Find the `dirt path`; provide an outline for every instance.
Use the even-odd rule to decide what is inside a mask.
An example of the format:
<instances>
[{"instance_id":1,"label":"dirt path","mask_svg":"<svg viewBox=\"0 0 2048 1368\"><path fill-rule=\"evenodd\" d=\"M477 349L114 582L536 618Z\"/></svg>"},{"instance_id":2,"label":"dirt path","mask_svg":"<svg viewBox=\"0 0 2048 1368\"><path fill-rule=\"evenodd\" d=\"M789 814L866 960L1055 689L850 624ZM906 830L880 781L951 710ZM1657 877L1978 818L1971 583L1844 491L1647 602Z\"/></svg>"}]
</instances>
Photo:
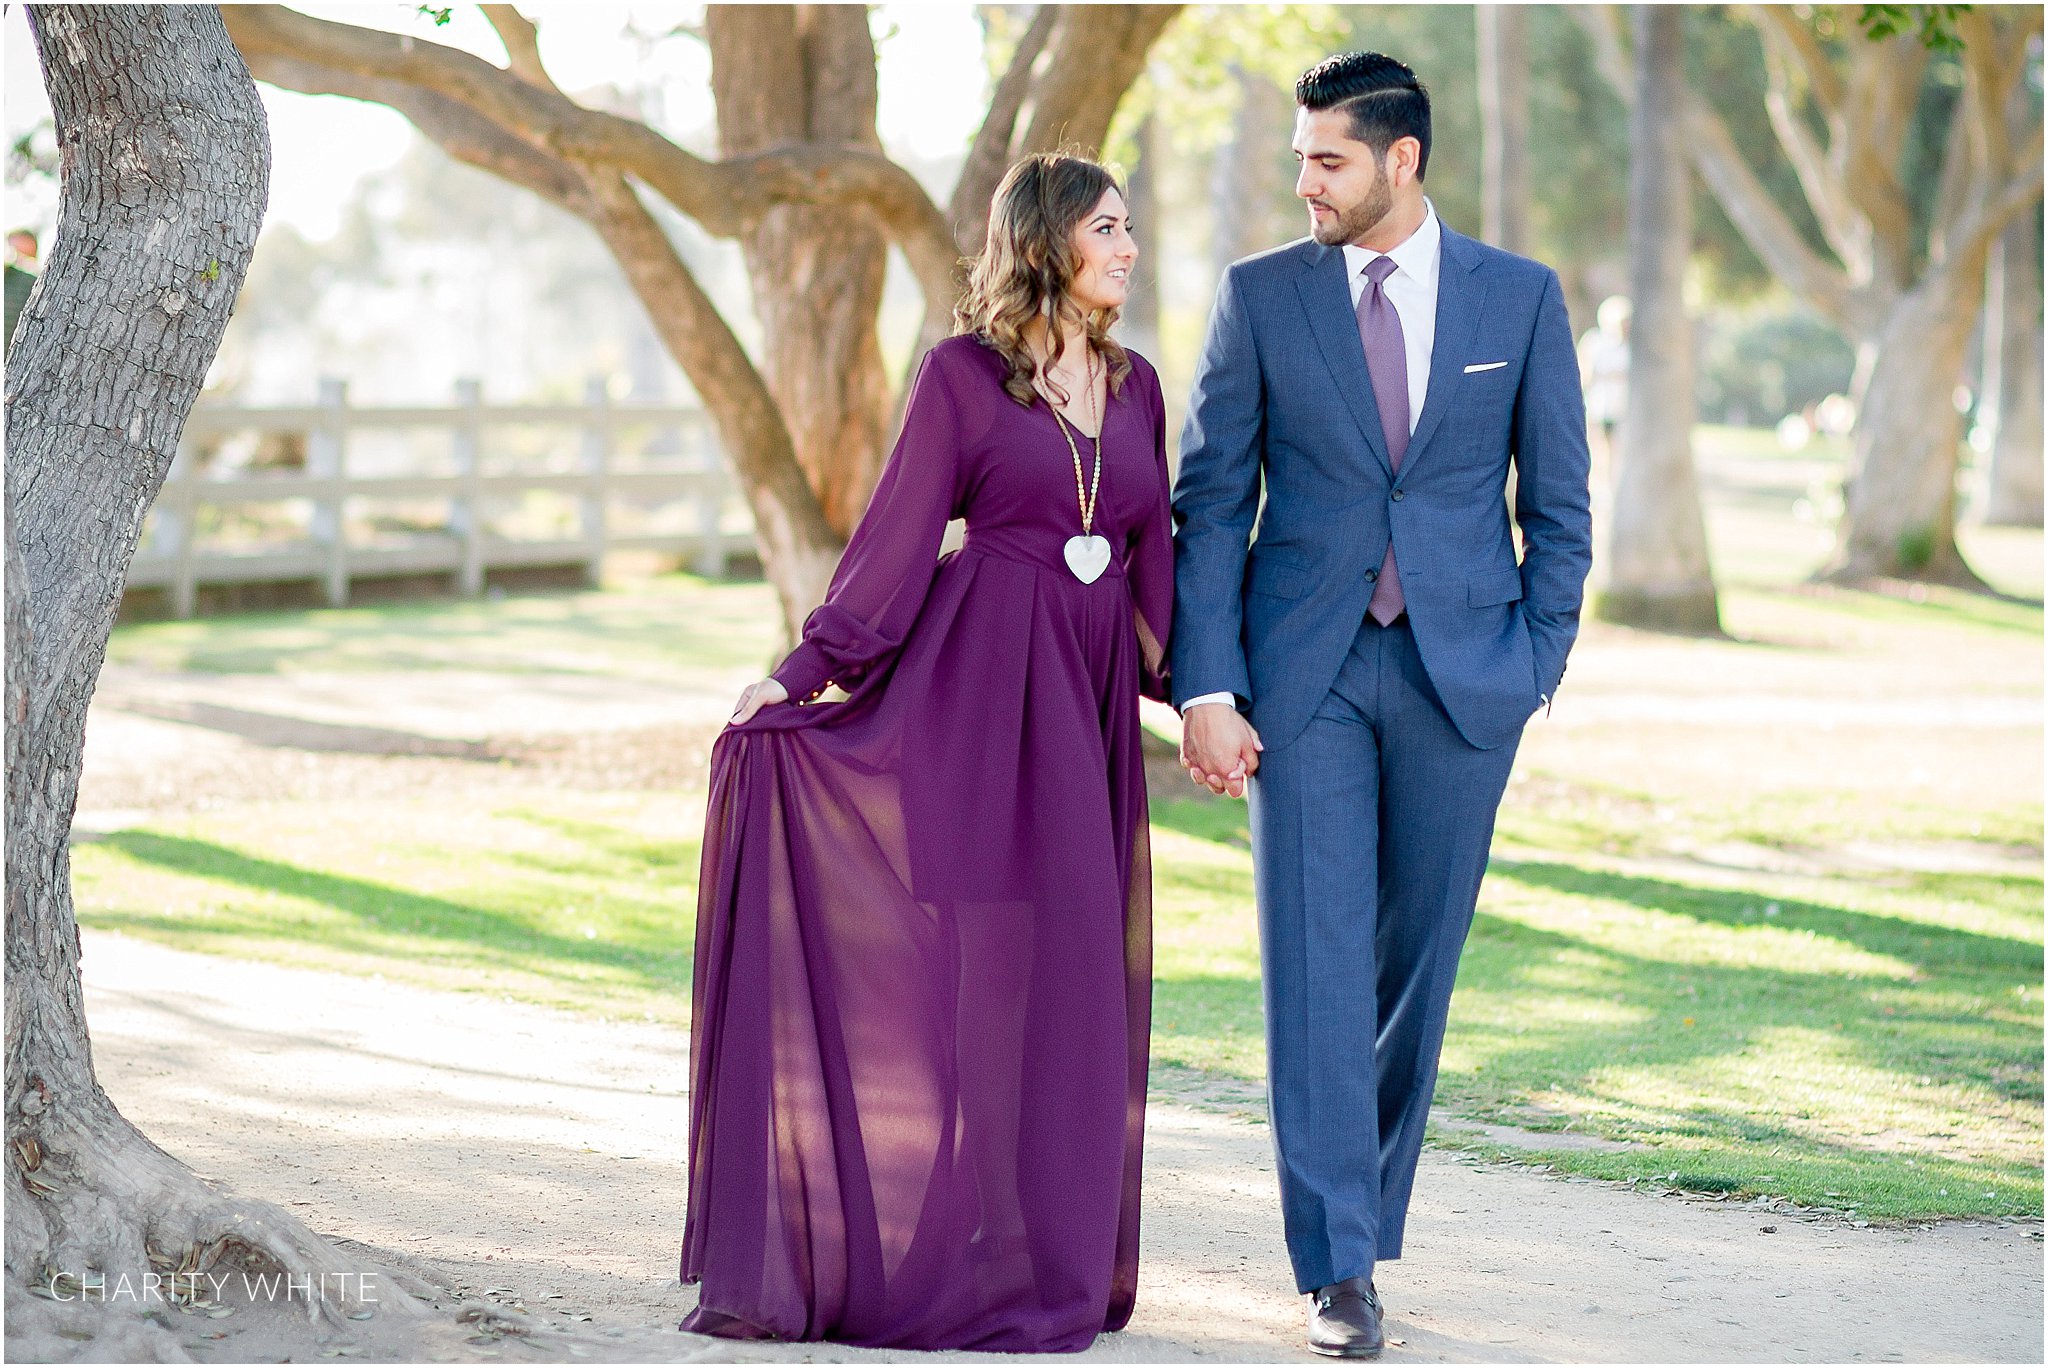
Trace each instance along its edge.
<instances>
[{"instance_id":1,"label":"dirt path","mask_svg":"<svg viewBox=\"0 0 2048 1368\"><path fill-rule=\"evenodd\" d=\"M459 1295L525 1307L538 1331L527 1339L450 1333L418 1344L417 1358L518 1361L868 1361L899 1357L827 1346L728 1346L675 1331L692 1294L674 1282L683 1200L686 1037L645 1023L595 1021L514 1003L189 954L106 933L86 933L84 973L98 1069L121 1109L170 1151L241 1192L287 1204L320 1232L361 1242L366 1257ZM1485 1166L1426 1151L1410 1228L1411 1256L1381 1273L1396 1361L2041 1361L2043 1265L2039 1223L1951 1223L1919 1230L1865 1229ZM1128 1332L1102 1338L1085 1357L1117 1361L1314 1361L1299 1349L1299 1301L1290 1294L1265 1128L1237 1118L1160 1099L1149 1114L1143 1278L1138 1312ZM359 1340L317 1336L301 1318L247 1311L218 1320L168 1317L185 1352L204 1362L388 1354L367 1325Z\"/></svg>"}]
</instances>

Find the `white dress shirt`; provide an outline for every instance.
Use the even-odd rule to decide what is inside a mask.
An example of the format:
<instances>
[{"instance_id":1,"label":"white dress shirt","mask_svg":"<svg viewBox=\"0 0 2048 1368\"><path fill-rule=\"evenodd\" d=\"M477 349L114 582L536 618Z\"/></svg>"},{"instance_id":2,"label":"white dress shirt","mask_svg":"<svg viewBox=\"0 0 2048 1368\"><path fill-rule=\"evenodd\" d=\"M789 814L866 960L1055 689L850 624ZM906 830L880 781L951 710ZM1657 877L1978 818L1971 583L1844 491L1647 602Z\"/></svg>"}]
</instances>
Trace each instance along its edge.
<instances>
[{"instance_id":1,"label":"white dress shirt","mask_svg":"<svg viewBox=\"0 0 2048 1368\"><path fill-rule=\"evenodd\" d=\"M1409 430L1414 432L1428 388L1434 339L1441 255L1441 227L1432 205L1425 198L1425 218L1415 232L1385 255L1392 257L1397 267L1385 280L1382 290L1400 318L1406 355L1409 396ZM1354 314L1367 285L1366 267L1383 254L1361 246L1345 245L1343 251Z\"/></svg>"},{"instance_id":2,"label":"white dress shirt","mask_svg":"<svg viewBox=\"0 0 2048 1368\"><path fill-rule=\"evenodd\" d=\"M1413 434L1427 394L1434 340L1441 255L1441 226L1432 204L1425 197L1425 218L1416 231L1386 254L1394 260L1396 268L1383 283L1384 294L1400 318L1406 354L1409 395L1409 431ZM1383 254L1354 244L1343 246L1350 296L1354 314L1367 286L1366 267ZM1189 698L1181 712L1205 703L1235 703L1235 694L1225 691Z\"/></svg>"}]
</instances>

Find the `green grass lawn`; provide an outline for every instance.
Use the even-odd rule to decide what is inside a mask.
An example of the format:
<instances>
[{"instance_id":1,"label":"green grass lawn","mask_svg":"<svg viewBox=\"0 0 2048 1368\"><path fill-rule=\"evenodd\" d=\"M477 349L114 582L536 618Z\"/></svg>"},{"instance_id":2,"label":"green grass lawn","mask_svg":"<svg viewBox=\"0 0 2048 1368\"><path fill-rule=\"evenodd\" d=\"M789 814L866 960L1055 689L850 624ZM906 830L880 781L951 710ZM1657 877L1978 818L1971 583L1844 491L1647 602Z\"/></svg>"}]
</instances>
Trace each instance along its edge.
<instances>
[{"instance_id":1,"label":"green grass lawn","mask_svg":"<svg viewBox=\"0 0 2048 1368\"><path fill-rule=\"evenodd\" d=\"M1737 1194L1766 1193L1877 1218L2041 1213L2043 959L2039 725L1994 715L2040 697L2040 606L1937 592L1917 603L1732 575L1723 605L1733 640L1694 643L1589 627L1554 721L1532 727L1502 812L1495 853L1459 978L1437 1096L1440 1116L1625 1143L1628 1148L1515 1150L1564 1171ZM147 818L75 848L82 922L191 949L355 972L605 1014L686 1023L702 792L590 792L499 784L476 791L332 802L248 802ZM673 577L587 593L123 627L112 654L126 664L187 671L344 673L412 668L549 669L721 681L772 646L766 589ZM1243 805L1175 792L1154 795L1156 1063L1257 1083L1264 1069L1249 851ZM1934 705L1992 708L1946 729L1911 725ZM1834 725L1835 708L1896 708L1907 721ZM1477 1133L1437 1128L1436 1142L1493 1152ZM1754 521L1724 513L1732 544L1760 535Z\"/></svg>"},{"instance_id":2,"label":"green grass lawn","mask_svg":"<svg viewBox=\"0 0 2048 1368\"><path fill-rule=\"evenodd\" d=\"M727 592L706 592L705 582L688 575L668 575L633 581L631 592L557 592L474 600L433 600L124 625L113 634L107 658L119 664L207 674L286 674L454 670L530 673L592 673L671 683L737 667L752 669L767 665L776 640L773 598L759 586L727 586Z\"/></svg>"},{"instance_id":3,"label":"green grass lawn","mask_svg":"<svg viewBox=\"0 0 2048 1368\"><path fill-rule=\"evenodd\" d=\"M382 976L434 988L495 994L561 1008L687 1023L701 798L533 791L510 798L500 791L472 807L443 797L424 801L249 805L119 830L73 851L80 921L186 949Z\"/></svg>"}]
</instances>

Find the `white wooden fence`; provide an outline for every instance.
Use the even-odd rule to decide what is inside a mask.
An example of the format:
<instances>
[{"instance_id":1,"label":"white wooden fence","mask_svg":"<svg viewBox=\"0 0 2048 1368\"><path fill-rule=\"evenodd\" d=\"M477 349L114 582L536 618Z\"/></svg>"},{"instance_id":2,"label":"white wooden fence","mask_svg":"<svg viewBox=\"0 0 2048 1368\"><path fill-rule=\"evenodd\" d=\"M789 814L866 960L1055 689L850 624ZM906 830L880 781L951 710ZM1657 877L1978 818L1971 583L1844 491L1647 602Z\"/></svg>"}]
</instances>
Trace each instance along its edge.
<instances>
[{"instance_id":1,"label":"white wooden fence","mask_svg":"<svg viewBox=\"0 0 2048 1368\"><path fill-rule=\"evenodd\" d=\"M329 605L345 604L354 579L447 572L460 593L480 593L488 571L504 567L577 566L594 583L607 551L650 550L685 555L700 574L723 574L732 556L753 546L743 509L727 517L732 492L708 417L700 407L612 404L602 377L592 377L582 405L484 405L478 380L459 380L450 406L362 407L349 405L344 380L322 378L314 407L195 407L129 575L128 587L165 589L173 615L191 616L200 586L311 581L320 584ZM308 535L284 546L242 551L209 547L195 534L202 508L309 501ZM350 475L348 453L351 433L396 429L443 429L450 437L451 474ZM213 478L197 472L194 452L232 433L300 433L305 445L304 469ZM350 499L445 499L446 526L412 533L394 545L350 545L347 511ZM570 428L577 436L572 470L488 473L488 430L516 426ZM566 538L513 538L489 530L485 500L518 500L532 491L554 491L575 498L577 535ZM688 499L693 508L686 531L620 532L609 515L614 499L648 505ZM629 429L674 432L681 448L656 464L618 465L619 432Z\"/></svg>"}]
</instances>

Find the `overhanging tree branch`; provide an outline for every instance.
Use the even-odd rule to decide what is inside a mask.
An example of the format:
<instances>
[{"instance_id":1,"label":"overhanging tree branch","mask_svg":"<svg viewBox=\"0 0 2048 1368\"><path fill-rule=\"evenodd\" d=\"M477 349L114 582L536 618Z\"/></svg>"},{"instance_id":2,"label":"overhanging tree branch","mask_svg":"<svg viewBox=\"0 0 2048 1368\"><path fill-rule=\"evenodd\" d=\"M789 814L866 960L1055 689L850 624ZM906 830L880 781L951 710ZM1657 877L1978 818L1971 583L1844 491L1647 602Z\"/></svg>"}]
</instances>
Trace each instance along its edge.
<instances>
[{"instance_id":1,"label":"overhanging tree branch","mask_svg":"<svg viewBox=\"0 0 2048 1368\"><path fill-rule=\"evenodd\" d=\"M2000 179L2009 163L2013 135L2033 122L2030 100L2015 103L2029 57L2030 40L2042 32L2043 16L2039 7L2028 7L2016 28L2000 34L1989 17L1973 10L1960 13L1955 20L1965 43L1962 55L1965 74L1964 97L1974 121L1982 125L1984 168L1991 178Z\"/></svg>"},{"instance_id":2,"label":"overhanging tree branch","mask_svg":"<svg viewBox=\"0 0 2048 1368\"><path fill-rule=\"evenodd\" d=\"M991 97L990 106L974 138L949 201L947 217L954 226L957 245L964 254L978 255L985 243L990 197L1012 158L1010 150L1018 117L1031 91L1034 67L1063 11L1059 5L1039 4Z\"/></svg>"},{"instance_id":3,"label":"overhanging tree branch","mask_svg":"<svg viewBox=\"0 0 2048 1368\"><path fill-rule=\"evenodd\" d=\"M582 176L572 166L537 150L462 103L407 83L342 71L287 53L249 59L253 73L268 83L301 92L338 95L387 106L399 112L452 157L529 190L577 217L587 219L597 210Z\"/></svg>"},{"instance_id":4,"label":"overhanging tree branch","mask_svg":"<svg viewBox=\"0 0 2048 1368\"><path fill-rule=\"evenodd\" d=\"M2043 191L2042 131L2037 125L2028 144L2016 159L2012 178L1999 191L1976 200L1959 216L1952 226L1943 256L1966 256L1980 238L1987 240L2002 232L2012 218L2041 198Z\"/></svg>"},{"instance_id":5,"label":"overhanging tree branch","mask_svg":"<svg viewBox=\"0 0 2048 1368\"><path fill-rule=\"evenodd\" d=\"M1016 154L1022 155L1073 146L1090 154L1101 147L1121 96L1142 69L1151 44L1182 9L1182 5L1086 5L1069 8L1059 29L1050 60L1034 92L1032 119Z\"/></svg>"},{"instance_id":6,"label":"overhanging tree branch","mask_svg":"<svg viewBox=\"0 0 2048 1368\"><path fill-rule=\"evenodd\" d=\"M1862 322L1845 273L1810 247L1746 161L1721 117L1689 87L1684 94L1684 118L1692 161L1753 250L1778 277L1810 301L1817 310L1845 328ZM1619 9L1606 5L1573 6L1570 11L1594 45L1596 64L1617 96L1633 110L1635 77Z\"/></svg>"},{"instance_id":7,"label":"overhanging tree branch","mask_svg":"<svg viewBox=\"0 0 2048 1368\"><path fill-rule=\"evenodd\" d=\"M1636 95L1632 61L1620 11L1613 5L1578 5L1569 7L1568 11L1593 44L1596 66L1612 92L1628 110L1633 111Z\"/></svg>"},{"instance_id":8,"label":"overhanging tree branch","mask_svg":"<svg viewBox=\"0 0 2048 1368\"><path fill-rule=\"evenodd\" d=\"M1787 8L1767 5L1752 5L1745 8L1764 35L1766 46L1777 45L1785 57L1796 65L1805 80L1807 93L1824 122L1831 126L1841 115L1843 86L1824 47L1810 25L1802 21L1796 11Z\"/></svg>"},{"instance_id":9,"label":"overhanging tree branch","mask_svg":"<svg viewBox=\"0 0 2048 1368\"><path fill-rule=\"evenodd\" d=\"M531 84L560 94L560 89L546 71L539 54L537 27L510 4L485 4L479 6L507 49L509 71Z\"/></svg>"},{"instance_id":10,"label":"overhanging tree branch","mask_svg":"<svg viewBox=\"0 0 2048 1368\"><path fill-rule=\"evenodd\" d=\"M1766 110L1774 130L1827 241L1852 278L1868 276L1874 224L1854 203L1830 161L1830 147L1824 146L1795 102L1795 63L1798 77L1796 84L1811 92L1814 86L1813 73L1804 67L1806 47L1792 35L1811 36L1797 17L1770 6L1750 6L1748 11L1763 34L1767 77ZM1830 139L1846 137L1846 131L1831 127Z\"/></svg>"},{"instance_id":11,"label":"overhanging tree branch","mask_svg":"<svg viewBox=\"0 0 2048 1368\"><path fill-rule=\"evenodd\" d=\"M320 20L277 6L225 6L229 30L258 78L310 93L358 93L326 88L340 75L374 79L425 90L459 104L545 155L633 174L714 236L731 238L780 203L866 204L898 243L926 295L952 299L959 284L958 251L945 218L912 175L879 153L858 147L807 143L714 163L698 157L639 122L578 105L552 87L535 85L466 52L405 36ZM331 73L327 83L291 84L313 71Z\"/></svg>"},{"instance_id":12,"label":"overhanging tree branch","mask_svg":"<svg viewBox=\"0 0 2048 1368\"><path fill-rule=\"evenodd\" d=\"M1923 43L1910 43L1904 49L1893 51L1889 77L1875 76L1876 90L1868 120L1870 145L1889 176L1897 166L1911 128L1927 66L1931 57L1930 51Z\"/></svg>"},{"instance_id":13,"label":"overhanging tree branch","mask_svg":"<svg viewBox=\"0 0 2048 1368\"><path fill-rule=\"evenodd\" d=\"M1842 270L1826 261L1806 243L1789 216L1781 209L1739 150L1723 119L1695 93L1688 91L1684 102L1686 127L1694 164L1759 257L1781 279L1836 323L1853 328L1861 321L1852 302L1849 281Z\"/></svg>"}]
</instances>

